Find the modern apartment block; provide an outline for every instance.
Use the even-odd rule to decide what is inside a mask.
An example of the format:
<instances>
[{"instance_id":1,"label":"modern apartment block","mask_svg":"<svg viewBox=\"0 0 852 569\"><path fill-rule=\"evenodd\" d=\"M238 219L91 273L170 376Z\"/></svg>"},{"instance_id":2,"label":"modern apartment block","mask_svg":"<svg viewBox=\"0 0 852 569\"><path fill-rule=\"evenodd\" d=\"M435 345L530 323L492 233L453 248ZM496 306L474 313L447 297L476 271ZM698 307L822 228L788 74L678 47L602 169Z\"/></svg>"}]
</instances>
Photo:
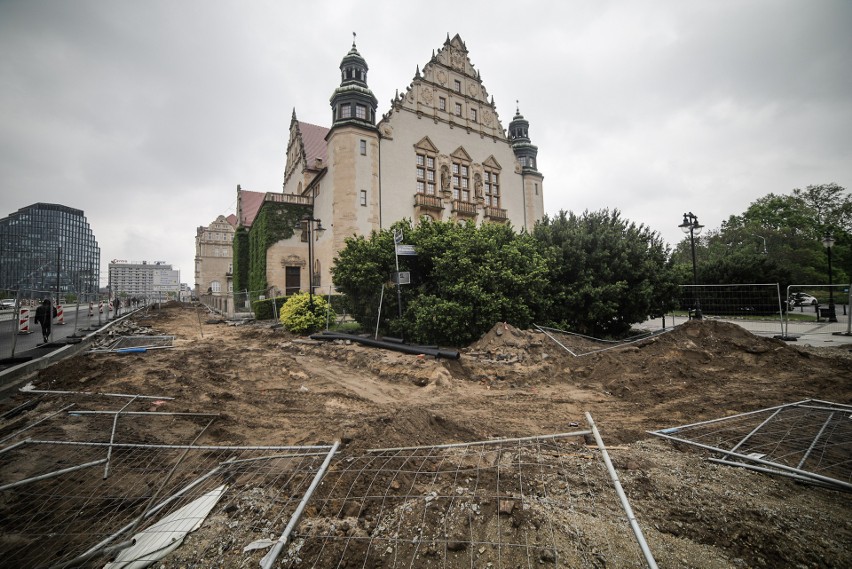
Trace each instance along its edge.
<instances>
[{"instance_id":1,"label":"modern apartment block","mask_svg":"<svg viewBox=\"0 0 852 569\"><path fill-rule=\"evenodd\" d=\"M0 220L0 288L10 291L19 291L26 297L42 296L46 292L55 292L61 295L72 293L97 293L99 280L100 249L83 211L58 204L36 203L19 210Z\"/></svg>"},{"instance_id":2,"label":"modern apartment block","mask_svg":"<svg viewBox=\"0 0 852 569\"><path fill-rule=\"evenodd\" d=\"M164 300L168 298L177 298L180 291L180 278L179 271L173 270L171 265L161 261L151 262L146 261L136 262L129 262L121 260L113 260L108 264L109 278L109 284L112 296L118 296L130 298L157 300Z\"/></svg>"}]
</instances>

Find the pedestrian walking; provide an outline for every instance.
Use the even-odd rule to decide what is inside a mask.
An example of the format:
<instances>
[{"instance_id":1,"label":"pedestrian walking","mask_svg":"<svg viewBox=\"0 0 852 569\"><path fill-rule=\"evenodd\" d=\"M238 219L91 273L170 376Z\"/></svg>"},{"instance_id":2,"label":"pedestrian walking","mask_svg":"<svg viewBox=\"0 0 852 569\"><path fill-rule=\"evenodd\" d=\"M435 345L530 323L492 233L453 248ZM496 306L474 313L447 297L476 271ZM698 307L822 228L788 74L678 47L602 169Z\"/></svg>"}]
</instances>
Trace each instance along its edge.
<instances>
[{"instance_id":1,"label":"pedestrian walking","mask_svg":"<svg viewBox=\"0 0 852 569\"><path fill-rule=\"evenodd\" d=\"M116 296L113 301L113 305L115 312L115 317L118 317L120 311L121 303L120 299Z\"/></svg>"},{"instance_id":2,"label":"pedestrian walking","mask_svg":"<svg viewBox=\"0 0 852 569\"><path fill-rule=\"evenodd\" d=\"M41 305L36 309L34 321L41 325L44 342L48 343L51 332L52 319L57 316L57 311L55 307L52 307L50 299L44 299Z\"/></svg>"}]
</instances>

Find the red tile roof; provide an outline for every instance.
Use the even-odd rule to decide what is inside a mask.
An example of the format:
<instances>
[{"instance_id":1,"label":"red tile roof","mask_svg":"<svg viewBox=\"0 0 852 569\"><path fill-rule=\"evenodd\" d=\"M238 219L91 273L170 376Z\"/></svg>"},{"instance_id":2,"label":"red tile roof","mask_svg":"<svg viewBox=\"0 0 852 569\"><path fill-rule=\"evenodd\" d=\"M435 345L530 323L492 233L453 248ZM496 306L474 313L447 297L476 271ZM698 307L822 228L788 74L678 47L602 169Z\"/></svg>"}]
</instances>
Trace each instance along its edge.
<instances>
[{"instance_id":1,"label":"red tile roof","mask_svg":"<svg viewBox=\"0 0 852 569\"><path fill-rule=\"evenodd\" d=\"M328 128L323 127L300 121L299 126L306 155L306 160L308 168L314 168L315 159L320 158L325 165L327 158L327 144L325 138L329 131Z\"/></svg>"},{"instance_id":2,"label":"red tile roof","mask_svg":"<svg viewBox=\"0 0 852 569\"><path fill-rule=\"evenodd\" d=\"M232 226L236 228L238 226L237 219L236 215L232 214L230 214L226 217L226 221Z\"/></svg>"},{"instance_id":3,"label":"red tile roof","mask_svg":"<svg viewBox=\"0 0 852 569\"><path fill-rule=\"evenodd\" d=\"M265 196L265 192L255 192L243 190L238 190L238 202L237 211L240 216L239 225L246 227L250 227L264 201Z\"/></svg>"}]
</instances>

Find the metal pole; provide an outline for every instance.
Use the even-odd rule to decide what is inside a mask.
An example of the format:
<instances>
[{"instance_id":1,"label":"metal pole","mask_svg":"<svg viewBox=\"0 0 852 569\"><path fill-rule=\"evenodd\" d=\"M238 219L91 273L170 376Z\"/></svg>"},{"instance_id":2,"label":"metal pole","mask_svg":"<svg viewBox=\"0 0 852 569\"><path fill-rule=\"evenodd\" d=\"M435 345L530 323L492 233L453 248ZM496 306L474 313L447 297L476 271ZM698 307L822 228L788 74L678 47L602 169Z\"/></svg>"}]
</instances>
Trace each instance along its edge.
<instances>
[{"instance_id":1,"label":"metal pole","mask_svg":"<svg viewBox=\"0 0 852 569\"><path fill-rule=\"evenodd\" d=\"M340 445L339 439L333 445L316 474L310 486L291 517L287 526L272 549L261 561L261 565L262 569L271 569L284 546L289 538L290 534L298 522L305 507L326 471L332 458Z\"/></svg>"},{"instance_id":2,"label":"metal pole","mask_svg":"<svg viewBox=\"0 0 852 569\"><path fill-rule=\"evenodd\" d=\"M99 460L86 463L60 470L52 472L0 486L0 491L2 491L27 484L38 481L58 476L67 473L98 465L104 463L108 459L104 458Z\"/></svg>"},{"instance_id":3,"label":"metal pole","mask_svg":"<svg viewBox=\"0 0 852 569\"><path fill-rule=\"evenodd\" d=\"M835 307L833 296L833 285L832 278L833 280L832 261L832 252L833 246L829 246L828 248L829 293L829 322L832 323L837 322Z\"/></svg>"},{"instance_id":4,"label":"metal pole","mask_svg":"<svg viewBox=\"0 0 852 569\"><path fill-rule=\"evenodd\" d=\"M373 449L369 449L365 452L371 453L390 452L395 452L411 450L434 449L445 449L475 446L493 445L498 444L528 441L536 441L587 435L592 433L588 430L569 432L546 435L532 436L513 438L505 438L463 443L454 443L439 445L435 445Z\"/></svg>"},{"instance_id":5,"label":"metal pole","mask_svg":"<svg viewBox=\"0 0 852 569\"><path fill-rule=\"evenodd\" d=\"M821 428L809 447L797 466L797 468L801 468L810 455L819 440L827 427L829 425L835 414L836 413L832 412L823 424Z\"/></svg>"},{"instance_id":6,"label":"metal pole","mask_svg":"<svg viewBox=\"0 0 852 569\"><path fill-rule=\"evenodd\" d=\"M377 339L381 316L381 313L383 300L384 284L383 284L381 289L379 306L378 309L378 313L376 325L375 339Z\"/></svg>"},{"instance_id":7,"label":"metal pole","mask_svg":"<svg viewBox=\"0 0 852 569\"><path fill-rule=\"evenodd\" d=\"M313 220L305 220L308 225L309 260L308 272L309 304L311 313L313 313L314 306L313 301L313 253L312 228Z\"/></svg>"},{"instance_id":8,"label":"metal pole","mask_svg":"<svg viewBox=\"0 0 852 569\"><path fill-rule=\"evenodd\" d=\"M134 397L124 405L119 411L114 414L114 418L111 435L110 442L108 449L103 477L104 481L108 476L111 456L118 419L122 411L123 411L138 398Z\"/></svg>"},{"instance_id":9,"label":"metal pole","mask_svg":"<svg viewBox=\"0 0 852 569\"><path fill-rule=\"evenodd\" d=\"M615 487L616 491L624 509L647 564L650 569L656 569L657 565L645 539L641 529L637 521L619 480L618 475L611 461L605 446L593 420L590 413L586 412L585 416L592 430L593 435L600 450L606 466Z\"/></svg>"}]
</instances>

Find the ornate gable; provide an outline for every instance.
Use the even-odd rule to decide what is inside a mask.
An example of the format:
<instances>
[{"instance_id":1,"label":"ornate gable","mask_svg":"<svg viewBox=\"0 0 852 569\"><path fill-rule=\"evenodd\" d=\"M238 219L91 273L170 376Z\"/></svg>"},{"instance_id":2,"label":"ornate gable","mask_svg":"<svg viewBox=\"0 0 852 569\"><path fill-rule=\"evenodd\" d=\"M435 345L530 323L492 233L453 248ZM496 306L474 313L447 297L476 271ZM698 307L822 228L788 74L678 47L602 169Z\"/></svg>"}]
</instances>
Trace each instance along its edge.
<instances>
[{"instance_id":1,"label":"ornate gable","mask_svg":"<svg viewBox=\"0 0 852 569\"><path fill-rule=\"evenodd\" d=\"M292 113L291 121L289 131L289 138L287 148L286 161L284 177L284 186L286 186L287 182L294 173L303 171L306 166L306 159L304 146L296 114L294 109Z\"/></svg>"},{"instance_id":2,"label":"ornate gable","mask_svg":"<svg viewBox=\"0 0 852 569\"><path fill-rule=\"evenodd\" d=\"M452 39L448 36L441 49L431 57L421 71L418 65L411 84L402 93L398 91L391 101L391 110L382 119L379 130L388 137L393 132L389 125L395 112L407 111L442 122L506 141L506 136L500 121L493 98L489 96L479 73L469 59L467 48L457 33ZM387 128L381 128L382 122Z\"/></svg>"}]
</instances>

